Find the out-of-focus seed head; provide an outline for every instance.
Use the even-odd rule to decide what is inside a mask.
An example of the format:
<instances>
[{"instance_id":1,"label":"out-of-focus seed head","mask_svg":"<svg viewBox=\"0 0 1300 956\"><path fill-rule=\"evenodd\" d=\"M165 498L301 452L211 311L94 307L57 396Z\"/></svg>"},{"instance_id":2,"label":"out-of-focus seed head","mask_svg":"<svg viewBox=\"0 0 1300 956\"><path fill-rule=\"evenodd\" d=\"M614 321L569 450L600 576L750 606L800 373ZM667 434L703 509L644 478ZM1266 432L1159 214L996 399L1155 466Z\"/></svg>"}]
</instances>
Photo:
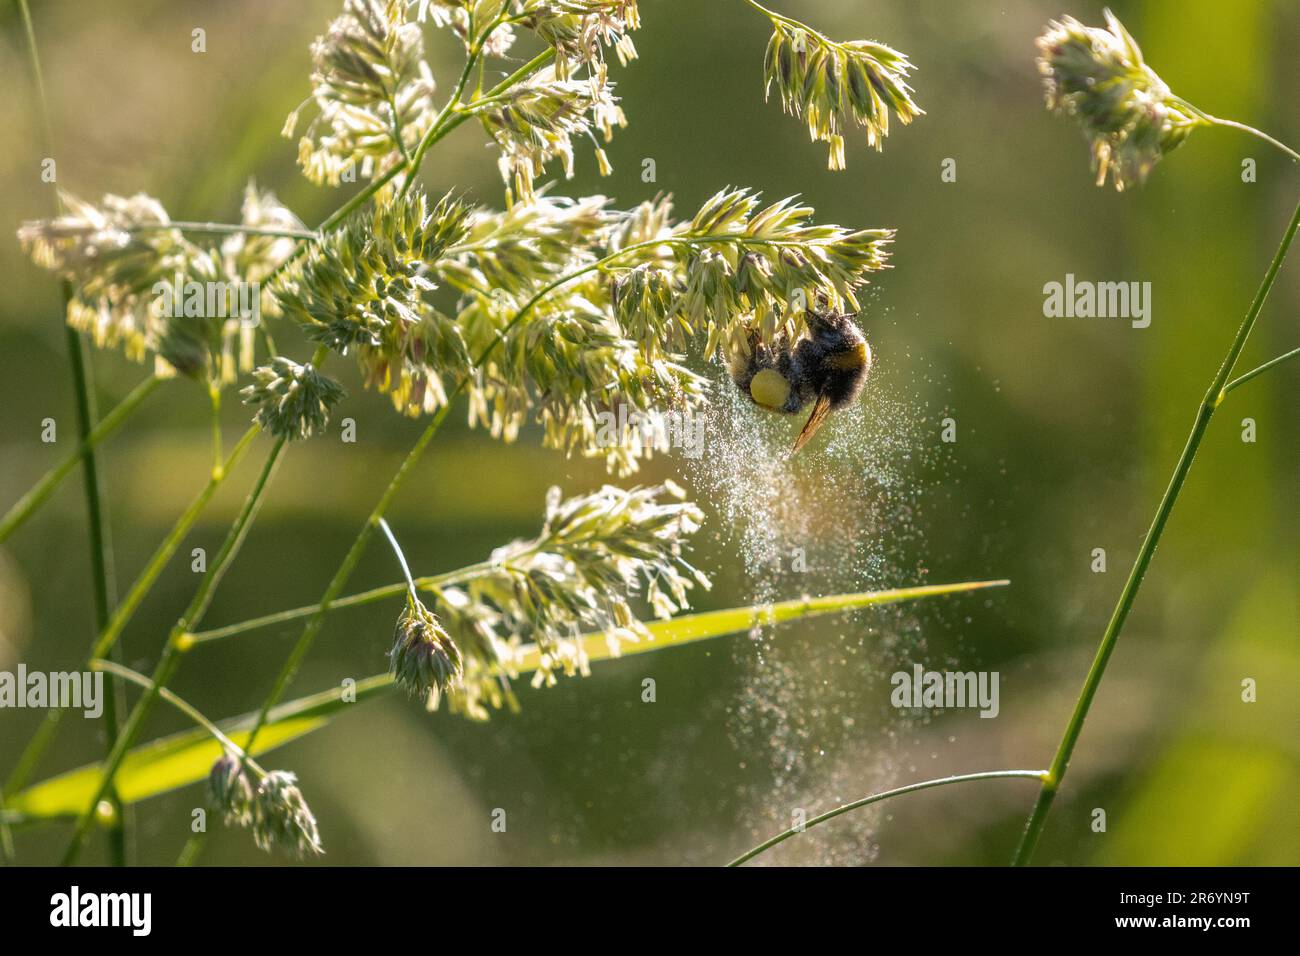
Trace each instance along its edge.
<instances>
[{"instance_id":1,"label":"out-of-focus seed head","mask_svg":"<svg viewBox=\"0 0 1300 956\"><path fill-rule=\"evenodd\" d=\"M212 766L208 779L209 802L221 815L226 825L244 827L253 823L255 812L255 789L239 756L227 750Z\"/></svg>"},{"instance_id":2,"label":"out-of-focus seed head","mask_svg":"<svg viewBox=\"0 0 1300 956\"><path fill-rule=\"evenodd\" d=\"M264 777L257 791L253 824L254 839L257 846L267 851L277 848L293 853L300 857L324 853L316 821L297 784L296 775L285 771L273 771Z\"/></svg>"},{"instance_id":3,"label":"out-of-focus seed head","mask_svg":"<svg viewBox=\"0 0 1300 956\"><path fill-rule=\"evenodd\" d=\"M1039 53L1038 64L1043 78L1048 108L1077 118L1089 142L1098 185L1104 185L1108 174L1117 190L1143 183L1157 162L1182 143L1194 128L1207 122L1194 109L1173 94L1161 78L1145 63L1139 46L1118 19L1107 9L1106 28L1087 27L1069 15L1051 23L1036 42Z\"/></svg>"}]
</instances>

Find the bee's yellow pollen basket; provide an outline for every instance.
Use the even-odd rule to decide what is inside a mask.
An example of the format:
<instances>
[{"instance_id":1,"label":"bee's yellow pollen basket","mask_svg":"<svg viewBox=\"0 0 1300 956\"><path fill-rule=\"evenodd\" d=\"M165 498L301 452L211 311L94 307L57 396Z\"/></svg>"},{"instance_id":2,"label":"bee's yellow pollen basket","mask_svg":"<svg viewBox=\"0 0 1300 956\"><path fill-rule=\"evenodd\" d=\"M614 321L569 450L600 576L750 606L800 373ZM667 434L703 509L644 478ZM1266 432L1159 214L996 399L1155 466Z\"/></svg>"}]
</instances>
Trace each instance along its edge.
<instances>
[{"instance_id":1,"label":"bee's yellow pollen basket","mask_svg":"<svg viewBox=\"0 0 1300 956\"><path fill-rule=\"evenodd\" d=\"M750 392L755 402L764 407L771 409L779 409L784 406L788 398L790 390L790 384L776 371L770 368L761 370L754 375L750 384Z\"/></svg>"}]
</instances>

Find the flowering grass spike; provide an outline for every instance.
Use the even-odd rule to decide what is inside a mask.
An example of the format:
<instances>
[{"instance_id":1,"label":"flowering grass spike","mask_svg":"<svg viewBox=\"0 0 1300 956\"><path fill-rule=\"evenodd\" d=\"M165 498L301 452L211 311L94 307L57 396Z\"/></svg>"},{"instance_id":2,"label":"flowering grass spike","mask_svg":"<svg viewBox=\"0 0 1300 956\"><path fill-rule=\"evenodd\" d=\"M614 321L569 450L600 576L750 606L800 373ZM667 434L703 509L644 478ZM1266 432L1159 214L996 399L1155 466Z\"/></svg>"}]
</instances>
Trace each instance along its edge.
<instances>
[{"instance_id":1,"label":"flowering grass spike","mask_svg":"<svg viewBox=\"0 0 1300 956\"><path fill-rule=\"evenodd\" d=\"M405 0L345 0L344 11L313 44L312 98L319 112L299 141L299 162L306 177L319 184L338 185L349 172L375 179L402 161L415 148L432 123L436 112L432 97L436 86L430 68L423 58L423 37L419 24L407 21ZM299 115L296 109L285 122L284 135L293 136Z\"/></svg>"},{"instance_id":2,"label":"flowering grass spike","mask_svg":"<svg viewBox=\"0 0 1300 956\"><path fill-rule=\"evenodd\" d=\"M461 652L436 618L411 592L407 598L407 604L397 622L393 646L390 652L390 670L399 686L412 696L436 701L459 684L463 669Z\"/></svg>"},{"instance_id":3,"label":"flowering grass spike","mask_svg":"<svg viewBox=\"0 0 1300 956\"><path fill-rule=\"evenodd\" d=\"M844 133L853 124L864 128L868 145L880 152L889 129L891 111L905 126L924 112L914 101L907 79L913 67L907 56L881 43L863 40L836 42L805 25L758 6L771 19L774 31L764 58L765 95L769 97L775 87L786 113L805 119L811 139L829 144L828 167L836 171L846 169Z\"/></svg>"},{"instance_id":4,"label":"flowering grass spike","mask_svg":"<svg viewBox=\"0 0 1300 956\"><path fill-rule=\"evenodd\" d=\"M283 356L277 356L267 365L252 372L254 383L241 390L245 403L257 407L255 419L260 425L278 438L302 440L323 431L327 423L330 408L344 397L344 390L338 383L320 374L310 364L301 365Z\"/></svg>"}]
</instances>

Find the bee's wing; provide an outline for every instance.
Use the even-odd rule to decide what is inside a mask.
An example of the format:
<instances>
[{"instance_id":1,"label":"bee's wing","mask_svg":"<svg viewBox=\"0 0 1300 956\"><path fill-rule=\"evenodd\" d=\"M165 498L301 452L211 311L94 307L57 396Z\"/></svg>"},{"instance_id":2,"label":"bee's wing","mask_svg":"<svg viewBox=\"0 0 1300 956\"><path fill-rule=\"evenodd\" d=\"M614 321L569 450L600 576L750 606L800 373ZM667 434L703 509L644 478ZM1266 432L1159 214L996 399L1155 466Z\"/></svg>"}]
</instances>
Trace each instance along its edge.
<instances>
[{"instance_id":1,"label":"bee's wing","mask_svg":"<svg viewBox=\"0 0 1300 956\"><path fill-rule=\"evenodd\" d=\"M825 422L831 410L831 399L823 393L818 398L808 419L796 440L792 454L798 452L813 436Z\"/></svg>"}]
</instances>

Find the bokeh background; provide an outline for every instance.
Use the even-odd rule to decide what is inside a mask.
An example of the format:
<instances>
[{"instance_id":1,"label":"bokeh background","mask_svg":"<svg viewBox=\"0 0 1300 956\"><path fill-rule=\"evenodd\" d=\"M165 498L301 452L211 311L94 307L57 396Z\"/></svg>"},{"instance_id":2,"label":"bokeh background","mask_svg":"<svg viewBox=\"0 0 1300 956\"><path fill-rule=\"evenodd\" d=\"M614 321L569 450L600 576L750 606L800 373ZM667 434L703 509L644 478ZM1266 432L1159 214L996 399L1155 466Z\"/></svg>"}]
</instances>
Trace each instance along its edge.
<instances>
[{"instance_id":1,"label":"bokeh background","mask_svg":"<svg viewBox=\"0 0 1300 956\"><path fill-rule=\"evenodd\" d=\"M839 39L878 38L910 54L923 118L892 132L881 155L851 135L846 173L827 172L824 148L761 93L767 22L739 0L643 0L638 62L615 71L630 123L609 149L616 173L600 181L587 154L563 193L607 193L624 207L669 190L684 216L728 183L807 198L823 221L898 228L892 268L872 288L863 322L880 361L864 405L793 466L783 460L789 424L760 421L721 385L702 460L661 457L634 480L678 479L708 510L695 557L718 581L700 608L907 583L1009 577L1013 586L987 596L830 619L598 665L590 678L522 694L523 713L476 725L390 697L364 705L263 761L299 773L333 864L717 864L791 823L872 791L946 773L1046 765L1204 389L1256 287L1300 190L1297 168L1261 142L1230 131L1203 130L1159 166L1145 190L1096 189L1078 128L1044 111L1032 43L1048 19L1065 12L1099 24L1100 3L774 0L775 6ZM1236 391L1213 425L1093 709L1037 859L1072 864L1297 864L1300 860L1299 362ZM233 221L248 177L274 190L306 223L320 222L345 196L302 179L280 125L308 90L309 44L340 7L337 2L46 2L35 4L62 186L85 197L147 191L179 218ZM67 449L75 428L55 281L22 258L12 230L47 210L31 89L16 17L0 13L0 219L11 239L0 242L0 504L7 507ZM418 429L345 370L358 444L331 435L291 449L259 520L207 618L211 626L314 601ZM543 450L534 431L508 447L468 428L458 412L390 512L418 575L459 567L538 527L547 486L578 494L607 480L600 466ZM1173 90L1203 108L1300 143L1300 3L1112 4ZM768 858L783 863L1000 864L1008 860L1036 790L1030 781L993 781L913 795L810 831ZM0 551L0 668L75 669L93 637L83 501L76 477ZM119 585L123 590L207 474L207 396L181 381L153 396L134 422L102 449ZM175 689L215 718L256 706L298 631L288 626L211 647L187 659ZM206 514L124 635L127 662L146 671L193 587L188 548L215 548L255 472L256 451ZM397 605L335 613L292 690L304 694L383 670ZM889 674L914 663L1001 673L1000 715L901 713L889 705ZM1043 317L1043 285L1070 272L1082 279L1152 282L1153 324ZM499 206L503 189L481 132L468 123L436 149L423 169L425 184ZM137 806L130 855L142 864L174 861L202 792L193 786ZM1243 369L1299 344L1300 262L1285 269L1243 359ZM74 716L43 774L95 759L102 729ZM100 408L114 405L144 374L115 353L94 356ZM278 863L218 826L201 863ZM39 714L0 712L0 765L7 773ZM352 582L359 589L396 580L392 555L376 540ZM444 93L461 67L455 44L430 30L429 57ZM49 862L67 835L61 827L20 833L21 858ZM155 709L150 737L185 726L175 712ZM245 425L246 411L227 399L228 441ZM38 441L44 417L59 421L58 445ZM193 27L207 30L207 54L189 52ZM1244 677L1259 681L1258 703L1240 702ZM492 809L507 809L507 833L490 832ZM956 420L957 443L938 440L943 418ZM1108 572L1091 572L1093 548L1106 548ZM642 678L657 680L657 702L641 702ZM940 181L943 159L957 160L957 182ZM1258 161L1257 182L1242 182L1242 159ZM1090 829L1096 807L1108 811L1107 833ZM1240 440L1244 417L1257 422L1257 442ZM655 159L657 182L641 182L644 158ZM793 548L805 549L808 571L792 570Z\"/></svg>"}]
</instances>

